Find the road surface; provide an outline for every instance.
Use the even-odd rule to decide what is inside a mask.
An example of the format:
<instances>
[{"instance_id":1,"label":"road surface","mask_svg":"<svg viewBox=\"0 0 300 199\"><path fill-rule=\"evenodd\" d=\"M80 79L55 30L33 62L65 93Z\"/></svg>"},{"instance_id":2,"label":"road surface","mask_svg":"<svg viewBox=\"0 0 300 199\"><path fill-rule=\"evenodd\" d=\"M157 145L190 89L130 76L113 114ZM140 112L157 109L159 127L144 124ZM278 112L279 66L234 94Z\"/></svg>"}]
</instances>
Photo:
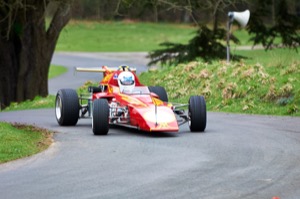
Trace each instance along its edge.
<instances>
[{"instance_id":1,"label":"road surface","mask_svg":"<svg viewBox=\"0 0 300 199\"><path fill-rule=\"evenodd\" d=\"M56 131L54 138L54 142L49 149L35 156L0 165L0 199L38 198L50 199L103 198L115 199L124 198L136 198L151 199L155 198L236 199L271 199L276 196L282 199L298 199L300 195L300 118L232 114L208 112L207 128L205 133L190 133L187 125L182 126L179 133L146 133L135 130L123 128L110 128L108 136L93 136L90 120L79 120L78 125L74 127L61 127L57 124L52 108L43 110L30 110L11 112L0 112L0 121L6 121L33 124ZM142 55L110 54L81 54L61 53L54 56L53 63L70 67L77 66L95 66L104 61L105 65L114 66L124 63L142 70L147 69ZM86 77L99 78L86 74L78 74L74 77L70 72L49 82L49 92L56 93L57 89L64 87L75 87L81 84Z\"/></svg>"}]
</instances>

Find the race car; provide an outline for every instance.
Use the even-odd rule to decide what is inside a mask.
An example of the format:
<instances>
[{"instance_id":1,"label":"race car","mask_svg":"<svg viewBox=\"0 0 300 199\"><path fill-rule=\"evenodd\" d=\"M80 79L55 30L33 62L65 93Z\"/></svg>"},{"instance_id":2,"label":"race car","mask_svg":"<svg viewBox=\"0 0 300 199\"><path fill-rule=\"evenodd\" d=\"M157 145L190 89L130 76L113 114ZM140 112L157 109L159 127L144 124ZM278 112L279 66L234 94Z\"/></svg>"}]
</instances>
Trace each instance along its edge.
<instances>
[{"instance_id":1,"label":"race car","mask_svg":"<svg viewBox=\"0 0 300 199\"><path fill-rule=\"evenodd\" d=\"M160 86L146 86L141 84L136 74L136 70L125 65L115 68L110 68L106 66L102 66L102 68L82 68L76 67L75 70L79 72L103 72L103 77L98 86L90 86L88 89L88 94L82 95L78 95L76 91L72 89L60 89L57 93L55 103L55 114L58 124L62 126L72 126L76 125L79 119L86 118L91 118L92 128L94 135L107 135L111 125L116 125L133 128L149 132L179 132L179 126L188 123L189 127L192 132L205 132L207 116L206 109L206 103L203 96L191 96L187 104L172 103L168 102L168 96L165 89Z\"/></svg>"}]
</instances>

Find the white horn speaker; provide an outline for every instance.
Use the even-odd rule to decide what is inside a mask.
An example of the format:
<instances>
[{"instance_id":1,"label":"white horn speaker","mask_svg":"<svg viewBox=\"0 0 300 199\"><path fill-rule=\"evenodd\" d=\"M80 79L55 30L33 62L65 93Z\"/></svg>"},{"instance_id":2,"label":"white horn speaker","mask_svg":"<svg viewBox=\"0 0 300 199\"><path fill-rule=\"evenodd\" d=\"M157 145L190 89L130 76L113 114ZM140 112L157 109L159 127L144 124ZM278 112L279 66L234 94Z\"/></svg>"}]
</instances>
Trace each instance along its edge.
<instances>
[{"instance_id":1,"label":"white horn speaker","mask_svg":"<svg viewBox=\"0 0 300 199\"><path fill-rule=\"evenodd\" d=\"M242 27L245 27L247 24L249 20L250 16L250 11L248 10L246 10L242 12L230 12L229 11L228 16L230 19L232 23L234 21L232 20L236 20Z\"/></svg>"},{"instance_id":2,"label":"white horn speaker","mask_svg":"<svg viewBox=\"0 0 300 199\"><path fill-rule=\"evenodd\" d=\"M227 25L227 63L229 63L230 59L230 38L231 32L230 34L232 22L235 20L243 27L245 27L247 24L249 20L250 16L250 11L248 10L243 11L245 12L229 12L228 15L229 19Z\"/></svg>"}]
</instances>

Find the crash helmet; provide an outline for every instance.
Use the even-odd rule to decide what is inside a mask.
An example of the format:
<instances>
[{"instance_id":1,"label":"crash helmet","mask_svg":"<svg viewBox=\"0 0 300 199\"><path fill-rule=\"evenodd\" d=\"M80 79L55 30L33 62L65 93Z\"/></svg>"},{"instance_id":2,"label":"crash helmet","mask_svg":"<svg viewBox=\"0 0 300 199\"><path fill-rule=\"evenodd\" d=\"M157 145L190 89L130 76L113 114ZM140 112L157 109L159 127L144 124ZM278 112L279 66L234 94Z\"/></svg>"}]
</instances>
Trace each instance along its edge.
<instances>
[{"instance_id":1,"label":"crash helmet","mask_svg":"<svg viewBox=\"0 0 300 199\"><path fill-rule=\"evenodd\" d=\"M120 92L125 93L132 93L133 90L135 86L135 79L133 74L131 74L133 73L128 71L125 71L121 72L118 76L118 83L120 90Z\"/></svg>"}]
</instances>

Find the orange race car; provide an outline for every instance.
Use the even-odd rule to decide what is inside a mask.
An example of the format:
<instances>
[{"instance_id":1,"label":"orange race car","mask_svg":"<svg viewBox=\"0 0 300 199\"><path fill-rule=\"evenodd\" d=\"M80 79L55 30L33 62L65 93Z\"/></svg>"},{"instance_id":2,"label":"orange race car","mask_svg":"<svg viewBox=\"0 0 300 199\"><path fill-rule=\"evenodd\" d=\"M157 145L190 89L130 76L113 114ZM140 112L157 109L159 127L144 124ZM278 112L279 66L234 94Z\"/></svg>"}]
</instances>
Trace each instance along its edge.
<instances>
[{"instance_id":1,"label":"orange race car","mask_svg":"<svg viewBox=\"0 0 300 199\"><path fill-rule=\"evenodd\" d=\"M178 104L168 102L168 97L164 88L159 86L149 87L141 84L135 73L135 70L123 65L118 68L109 68L105 66L101 68L75 68L76 71L83 72L103 72L103 78L98 87L88 87L89 94L78 96L75 90L71 89L61 89L57 92L55 106L55 113L57 121L61 126L65 126L76 125L79 118L92 118L92 127L94 135L107 135L110 125L116 125L139 129L143 131L154 132L154 131L163 132L178 132L179 126L188 122L191 131L196 131L203 132L206 127L206 104L203 96L191 96L189 100L188 104ZM187 108L187 114L185 108Z\"/></svg>"}]
</instances>

